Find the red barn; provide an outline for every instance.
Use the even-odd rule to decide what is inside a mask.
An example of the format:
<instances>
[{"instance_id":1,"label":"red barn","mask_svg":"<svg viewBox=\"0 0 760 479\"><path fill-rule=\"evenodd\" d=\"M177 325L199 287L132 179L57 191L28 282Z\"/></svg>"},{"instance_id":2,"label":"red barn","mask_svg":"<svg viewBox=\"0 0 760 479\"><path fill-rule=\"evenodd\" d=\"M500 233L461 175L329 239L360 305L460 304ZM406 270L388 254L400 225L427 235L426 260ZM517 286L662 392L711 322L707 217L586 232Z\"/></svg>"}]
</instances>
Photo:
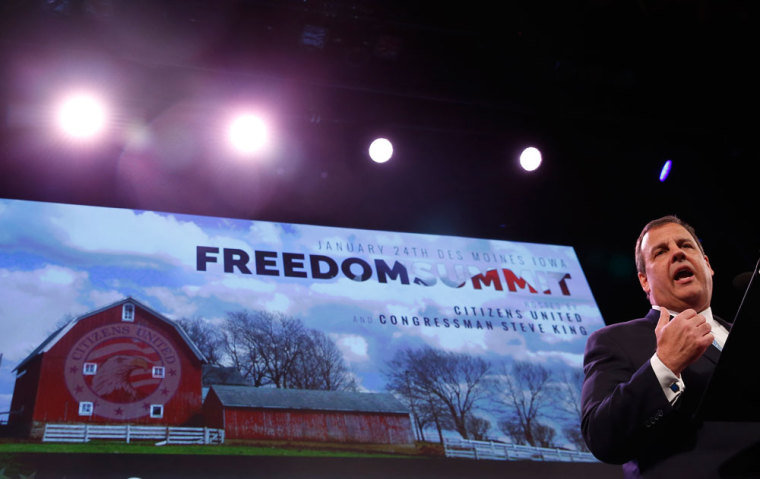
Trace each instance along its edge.
<instances>
[{"instance_id":1,"label":"red barn","mask_svg":"<svg viewBox=\"0 0 760 479\"><path fill-rule=\"evenodd\" d=\"M411 444L413 440L409 410L391 394L263 388L244 386L212 385L204 403L204 415L206 426L224 429L227 439L258 439L391 444Z\"/></svg>"},{"instance_id":2,"label":"red barn","mask_svg":"<svg viewBox=\"0 0 760 479\"><path fill-rule=\"evenodd\" d=\"M130 297L80 317L55 332L15 368L17 374L11 407L14 412L9 419L9 426L21 434L40 437L45 423L63 423L199 425L201 418L201 374L204 357L182 330L172 321Z\"/></svg>"}]
</instances>

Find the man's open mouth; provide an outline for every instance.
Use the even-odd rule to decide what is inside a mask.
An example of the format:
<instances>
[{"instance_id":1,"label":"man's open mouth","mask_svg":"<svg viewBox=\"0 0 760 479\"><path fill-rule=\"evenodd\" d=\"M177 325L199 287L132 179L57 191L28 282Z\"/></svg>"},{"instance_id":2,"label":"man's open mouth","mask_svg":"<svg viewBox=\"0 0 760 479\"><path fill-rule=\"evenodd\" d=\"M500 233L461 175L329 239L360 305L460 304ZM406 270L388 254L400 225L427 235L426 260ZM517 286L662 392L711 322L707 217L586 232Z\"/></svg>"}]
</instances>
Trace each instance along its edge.
<instances>
[{"instance_id":1,"label":"man's open mouth","mask_svg":"<svg viewBox=\"0 0 760 479\"><path fill-rule=\"evenodd\" d=\"M678 281L689 278L694 276L694 274L692 270L688 268L684 268L677 270L674 276L674 281Z\"/></svg>"}]
</instances>

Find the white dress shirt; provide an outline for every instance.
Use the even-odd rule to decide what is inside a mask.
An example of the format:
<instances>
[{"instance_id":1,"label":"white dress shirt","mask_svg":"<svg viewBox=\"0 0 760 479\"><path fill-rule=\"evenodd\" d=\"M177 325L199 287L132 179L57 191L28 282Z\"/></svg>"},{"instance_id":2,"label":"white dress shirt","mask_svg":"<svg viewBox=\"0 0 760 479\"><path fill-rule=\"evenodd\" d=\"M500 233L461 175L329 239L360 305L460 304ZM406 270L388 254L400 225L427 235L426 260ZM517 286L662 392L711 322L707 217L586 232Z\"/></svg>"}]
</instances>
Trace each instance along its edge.
<instances>
[{"instance_id":1,"label":"white dress shirt","mask_svg":"<svg viewBox=\"0 0 760 479\"><path fill-rule=\"evenodd\" d=\"M682 378L671 371L660 359L655 353L649 361L659 381L664 393L670 404L674 404L677 399L685 391L685 385ZM720 349L723 348L729 332L726 328L714 319L710 306L707 309L699 313L705 318L710 327L715 340L713 344ZM652 305L653 309L660 310L660 306ZM679 313L671 312L671 318Z\"/></svg>"}]
</instances>

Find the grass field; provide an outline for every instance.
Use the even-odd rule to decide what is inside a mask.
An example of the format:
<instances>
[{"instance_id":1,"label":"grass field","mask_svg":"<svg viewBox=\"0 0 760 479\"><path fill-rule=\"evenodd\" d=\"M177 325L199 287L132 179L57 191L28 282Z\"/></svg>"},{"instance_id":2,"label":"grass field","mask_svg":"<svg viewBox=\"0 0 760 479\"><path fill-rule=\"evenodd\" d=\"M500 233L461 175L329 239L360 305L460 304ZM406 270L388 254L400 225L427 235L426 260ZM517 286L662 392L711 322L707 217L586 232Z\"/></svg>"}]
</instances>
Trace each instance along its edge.
<instances>
[{"instance_id":1,"label":"grass field","mask_svg":"<svg viewBox=\"0 0 760 479\"><path fill-rule=\"evenodd\" d=\"M198 445L186 446L174 445L156 446L149 442L127 444L113 441L95 441L87 443L47 443L11 440L0 440L0 454L25 453L140 454L181 454L204 455L263 456L343 457L418 457L443 455L442 447L437 444L419 444L412 446L373 445L334 443L261 442L233 442L222 445Z\"/></svg>"},{"instance_id":2,"label":"grass field","mask_svg":"<svg viewBox=\"0 0 760 479\"><path fill-rule=\"evenodd\" d=\"M436 448L429 445L418 445L405 447L380 445L326 444L280 442L276 443L229 443L222 445L204 445L182 446L176 445L156 446L149 442L128 444L110 441L102 441L86 443L47 443L0 439L0 479L35 479L39 475L40 457L50 453L49 462L57 462L64 456L70 459L81 456L83 465L89 463L94 455L106 457L112 455L127 458L131 455L148 455L156 457L160 455L195 456L215 456L221 459L216 459L209 457L209 461L224 461L221 456L242 458L255 456L277 458L406 458L412 460L438 454Z\"/></svg>"}]
</instances>

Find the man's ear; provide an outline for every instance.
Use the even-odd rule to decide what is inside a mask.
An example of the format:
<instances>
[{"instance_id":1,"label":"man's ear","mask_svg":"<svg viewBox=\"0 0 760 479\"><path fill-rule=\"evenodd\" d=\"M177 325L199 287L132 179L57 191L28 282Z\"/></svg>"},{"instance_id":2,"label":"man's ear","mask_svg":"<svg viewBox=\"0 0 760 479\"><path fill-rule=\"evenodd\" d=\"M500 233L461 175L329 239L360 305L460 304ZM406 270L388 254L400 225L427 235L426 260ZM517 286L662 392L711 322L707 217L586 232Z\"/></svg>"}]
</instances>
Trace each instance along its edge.
<instances>
[{"instance_id":1,"label":"man's ear","mask_svg":"<svg viewBox=\"0 0 760 479\"><path fill-rule=\"evenodd\" d=\"M651 288L648 281L646 274L642 273L638 273L638 278L641 286L647 296L649 296Z\"/></svg>"},{"instance_id":2,"label":"man's ear","mask_svg":"<svg viewBox=\"0 0 760 479\"><path fill-rule=\"evenodd\" d=\"M711 274L712 275L714 275L714 272L711 266L708 258L707 255L704 255L704 259L706 263Z\"/></svg>"}]
</instances>

